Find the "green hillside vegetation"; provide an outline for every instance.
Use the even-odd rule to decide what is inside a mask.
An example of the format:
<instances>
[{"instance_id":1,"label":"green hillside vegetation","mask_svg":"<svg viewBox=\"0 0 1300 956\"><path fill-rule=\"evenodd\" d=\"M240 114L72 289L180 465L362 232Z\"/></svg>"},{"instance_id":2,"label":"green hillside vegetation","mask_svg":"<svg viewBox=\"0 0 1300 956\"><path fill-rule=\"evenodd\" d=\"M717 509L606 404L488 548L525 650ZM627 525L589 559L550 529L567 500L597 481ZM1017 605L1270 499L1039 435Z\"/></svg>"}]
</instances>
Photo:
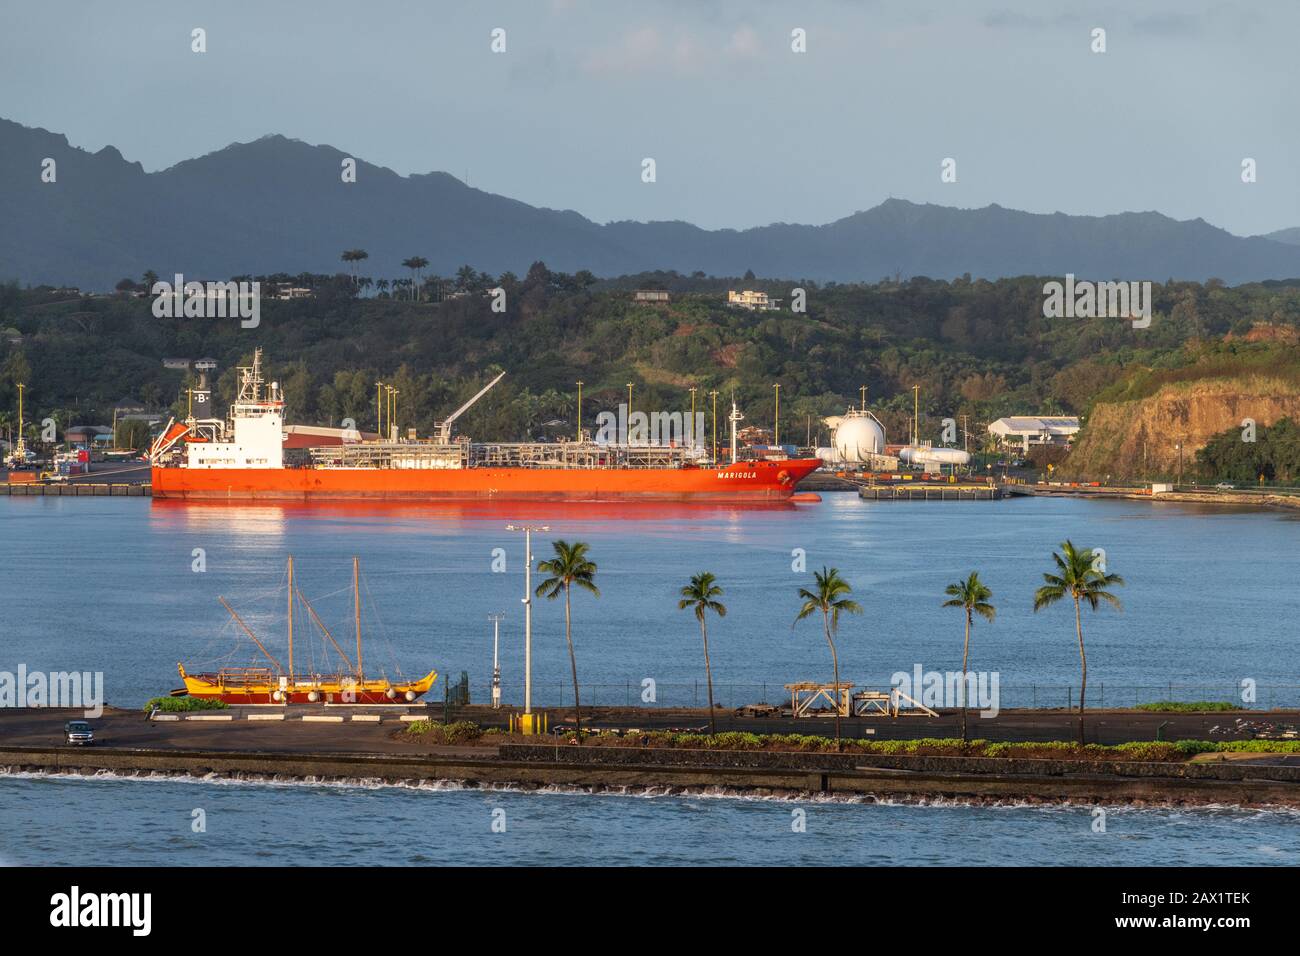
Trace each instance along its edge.
<instances>
[{"instance_id":1,"label":"green hillside vegetation","mask_svg":"<svg viewBox=\"0 0 1300 956\"><path fill-rule=\"evenodd\" d=\"M1085 413L1099 396L1113 401L1149 392L1165 380L1256 362L1292 369L1274 350L1230 342L1222 352L1184 345L1244 332L1257 322L1300 327L1300 284L1269 282L1230 288L1218 282L1155 284L1152 327L1137 331L1124 319L1047 319L1042 316L1043 278L938 281L924 278L859 285L719 278L659 272L600 283L588 273L561 275L536 262L525 277L488 276L463 268L452 285L430 276L420 288L459 288L466 294L438 302L410 301L412 290L362 276L312 277L316 298L263 302L260 328L245 330L236 319L156 319L146 298L74 296L44 287L0 286L0 329L13 329L0 338L0 414L13 421L18 380L28 383L28 418L54 416L60 425L110 422L113 404L125 397L183 413L187 374L162 368L163 357L211 357L219 361L218 409L233 397L235 367L263 347L271 377L283 383L291 422L337 425L350 416L362 429L375 427L375 383L382 380L400 389L398 423L425 433L498 370L509 372L501 384L456 424L475 439L518 439L573 432L575 381L584 380L584 424L626 399L628 382L634 383L634 408L661 410L689 409L692 385L701 410L708 410L708 391L718 390L720 410L734 392L749 423L771 423L775 383L781 387L782 439L803 442L809 415L816 441L818 417L842 412L867 384L871 407L886 420L891 440L905 440L910 425L912 385L921 386L922 436L937 439L940 419L968 415L972 434L983 435L983 423L1006 414ZM759 288L782 300L782 312L750 312L725 306L727 288ZM658 287L673 292L669 306L635 305L628 290ZM506 290L507 311L495 314L482 290L498 284ZM807 289L807 314L788 310L795 286Z\"/></svg>"},{"instance_id":2,"label":"green hillside vegetation","mask_svg":"<svg viewBox=\"0 0 1300 956\"><path fill-rule=\"evenodd\" d=\"M1134 368L1118 381L1101 390L1094 398L1094 402L1116 402L1135 401L1155 395L1162 387L1218 379L1240 379L1248 377L1273 380L1294 386L1300 392L1300 351L1295 346L1269 342L1253 342L1233 341L1208 343L1196 340L1177 352L1164 357L1160 366Z\"/></svg>"},{"instance_id":3,"label":"green hillside vegetation","mask_svg":"<svg viewBox=\"0 0 1300 956\"><path fill-rule=\"evenodd\" d=\"M1290 418L1282 418L1271 426L1260 426L1256 429L1254 441L1243 441L1243 430L1239 428L1228 429L1212 438L1196 455L1198 469L1205 475L1224 478L1245 484L1255 482L1262 476L1265 481L1293 482L1300 478L1300 426Z\"/></svg>"}]
</instances>

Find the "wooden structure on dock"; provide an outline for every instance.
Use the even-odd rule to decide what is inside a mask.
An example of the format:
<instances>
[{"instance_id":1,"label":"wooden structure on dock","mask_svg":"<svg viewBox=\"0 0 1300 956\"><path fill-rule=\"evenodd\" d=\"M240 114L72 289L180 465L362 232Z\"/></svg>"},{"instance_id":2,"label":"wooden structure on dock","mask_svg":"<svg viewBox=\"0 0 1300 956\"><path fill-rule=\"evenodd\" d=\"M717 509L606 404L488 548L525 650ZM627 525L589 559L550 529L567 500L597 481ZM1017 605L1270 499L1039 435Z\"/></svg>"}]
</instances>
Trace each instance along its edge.
<instances>
[{"instance_id":1,"label":"wooden structure on dock","mask_svg":"<svg viewBox=\"0 0 1300 956\"><path fill-rule=\"evenodd\" d=\"M863 691L851 696L851 712L853 716L863 717L878 714L895 718L902 716L925 715L938 718L938 713L895 687L888 692ZM911 706L904 708L904 701Z\"/></svg>"},{"instance_id":2,"label":"wooden structure on dock","mask_svg":"<svg viewBox=\"0 0 1300 956\"><path fill-rule=\"evenodd\" d=\"M886 692L864 690L853 694L854 684L842 681L837 685L832 682L799 682L783 685L791 694L791 709L793 718L834 717L838 707L840 717L881 715L893 718L922 714L938 718L938 713L895 687ZM829 706L820 709L815 707L819 701Z\"/></svg>"},{"instance_id":3,"label":"wooden structure on dock","mask_svg":"<svg viewBox=\"0 0 1300 956\"><path fill-rule=\"evenodd\" d=\"M849 717L851 710L851 697L854 684L841 681L837 686L834 682L798 682L784 685L791 694L791 704L792 716L796 718L818 717L822 716L833 717L837 708L841 717ZM819 699L829 705L829 709L813 709Z\"/></svg>"}]
</instances>

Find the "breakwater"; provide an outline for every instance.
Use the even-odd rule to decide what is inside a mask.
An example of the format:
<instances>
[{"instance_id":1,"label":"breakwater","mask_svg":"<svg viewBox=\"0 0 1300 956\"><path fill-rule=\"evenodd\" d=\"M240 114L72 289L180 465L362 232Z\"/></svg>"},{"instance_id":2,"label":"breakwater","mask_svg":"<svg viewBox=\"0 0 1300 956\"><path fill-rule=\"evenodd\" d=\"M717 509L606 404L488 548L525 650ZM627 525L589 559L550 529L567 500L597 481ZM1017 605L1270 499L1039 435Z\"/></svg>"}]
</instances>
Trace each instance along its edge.
<instances>
[{"instance_id":1,"label":"breakwater","mask_svg":"<svg viewBox=\"0 0 1300 956\"><path fill-rule=\"evenodd\" d=\"M364 779L396 784L444 781L468 785L609 790L735 791L769 794L828 794L877 799L934 799L997 802L1059 802L1300 807L1300 765L1275 759L1199 760L1180 763L745 751L693 750L644 747L585 747L539 744L505 744L497 748L457 748L455 752L414 754L254 753L213 750L150 750L114 748L0 747L0 764L11 772L149 774L322 782Z\"/></svg>"}]
</instances>

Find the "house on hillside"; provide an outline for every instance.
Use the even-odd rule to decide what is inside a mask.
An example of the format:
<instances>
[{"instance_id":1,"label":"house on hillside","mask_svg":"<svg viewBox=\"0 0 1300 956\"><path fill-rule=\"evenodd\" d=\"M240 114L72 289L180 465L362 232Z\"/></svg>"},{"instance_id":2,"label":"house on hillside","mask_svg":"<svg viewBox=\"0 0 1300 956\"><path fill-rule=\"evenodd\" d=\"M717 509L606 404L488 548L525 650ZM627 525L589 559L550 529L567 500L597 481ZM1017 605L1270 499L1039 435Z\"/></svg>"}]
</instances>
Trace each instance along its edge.
<instances>
[{"instance_id":1,"label":"house on hillside","mask_svg":"<svg viewBox=\"0 0 1300 956\"><path fill-rule=\"evenodd\" d=\"M740 291L728 290L727 306L742 308L753 311L767 311L779 309L779 300L770 298L768 294L762 291L746 290Z\"/></svg>"}]
</instances>

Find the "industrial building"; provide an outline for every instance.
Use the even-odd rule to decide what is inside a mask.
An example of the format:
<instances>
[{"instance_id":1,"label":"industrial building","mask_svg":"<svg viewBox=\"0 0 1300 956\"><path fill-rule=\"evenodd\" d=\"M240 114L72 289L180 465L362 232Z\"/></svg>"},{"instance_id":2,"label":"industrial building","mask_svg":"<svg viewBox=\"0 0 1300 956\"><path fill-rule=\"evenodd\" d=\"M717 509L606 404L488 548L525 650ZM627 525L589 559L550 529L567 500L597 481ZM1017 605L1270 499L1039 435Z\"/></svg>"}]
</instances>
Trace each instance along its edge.
<instances>
[{"instance_id":1,"label":"industrial building","mask_svg":"<svg viewBox=\"0 0 1300 956\"><path fill-rule=\"evenodd\" d=\"M1078 417L1064 416L1058 417L1012 416L996 420L988 426L988 430L997 440L1002 447L1019 445L1022 453L1027 453L1032 445L1068 445L1080 429L1080 421Z\"/></svg>"}]
</instances>

